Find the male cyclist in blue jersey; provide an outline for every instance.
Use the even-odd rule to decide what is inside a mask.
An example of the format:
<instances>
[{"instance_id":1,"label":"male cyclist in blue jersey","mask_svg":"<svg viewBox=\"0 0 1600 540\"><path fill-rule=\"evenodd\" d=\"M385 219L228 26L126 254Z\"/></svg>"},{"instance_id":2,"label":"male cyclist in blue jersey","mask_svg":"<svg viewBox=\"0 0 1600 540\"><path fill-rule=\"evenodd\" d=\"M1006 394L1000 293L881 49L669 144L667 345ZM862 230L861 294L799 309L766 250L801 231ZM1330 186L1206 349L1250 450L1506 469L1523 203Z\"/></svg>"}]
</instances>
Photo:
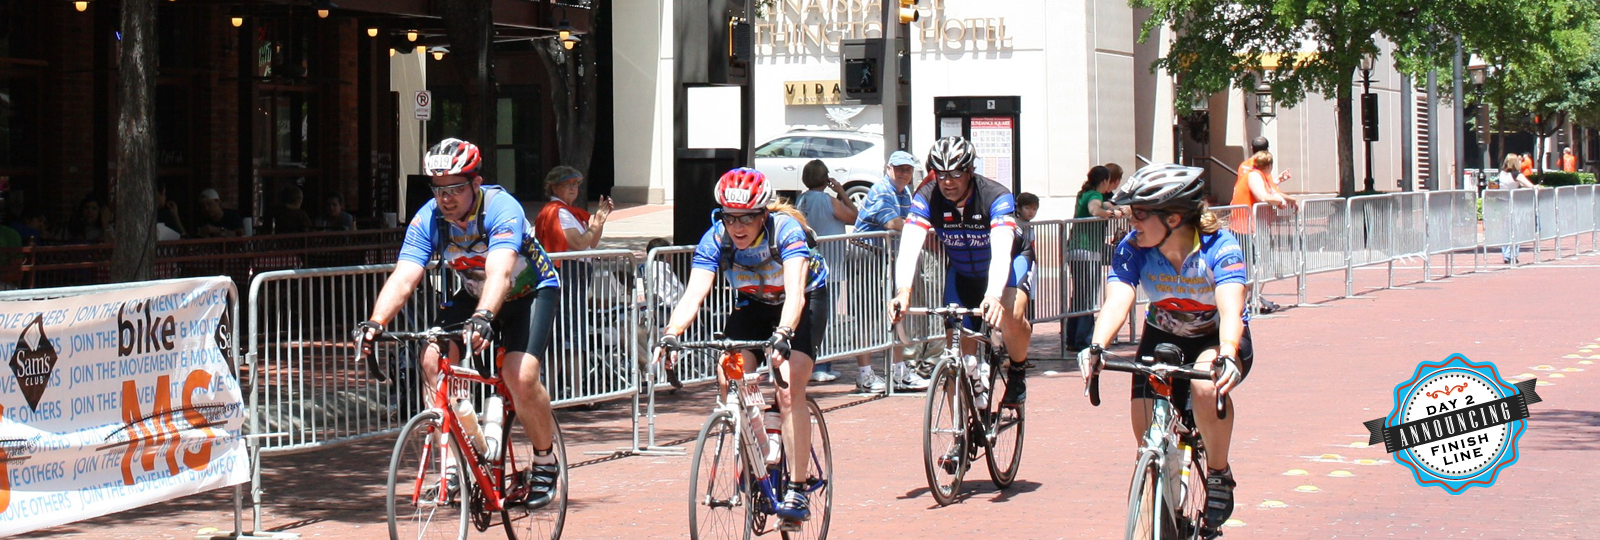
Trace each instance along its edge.
<instances>
[{"instance_id":1,"label":"male cyclist in blue jersey","mask_svg":"<svg viewBox=\"0 0 1600 540\"><path fill-rule=\"evenodd\" d=\"M1235 414L1219 420L1216 406L1218 393L1225 396L1245 378L1252 364L1253 350L1245 310L1246 263L1236 239L1204 204L1203 169L1170 164L1146 166L1116 189L1111 204L1129 209L1131 231L1116 248L1101 310L1095 324L1091 345L1079 352L1080 370L1086 381L1102 367L1101 353L1123 323L1136 299L1135 287L1142 286L1150 302L1137 355L1152 356L1158 344L1176 344L1197 368L1219 370L1215 381L1195 380L1172 387L1172 404L1182 408L1189 393L1194 417L1205 445L1208 460L1206 525L1214 531L1232 514L1234 482L1228 457ZM1147 377L1134 376L1132 388L1132 424L1137 441L1149 427L1154 395Z\"/></svg>"},{"instance_id":2,"label":"male cyclist in blue jersey","mask_svg":"<svg viewBox=\"0 0 1600 540\"><path fill-rule=\"evenodd\" d=\"M785 361L773 367L787 386L778 385L776 400L780 410L783 443L790 456L809 456L812 440L806 389L817 349L821 346L830 313L830 297L826 287L828 270L799 211L777 200L776 190L759 170L740 167L724 173L714 189L719 208L714 215L717 221L703 236L695 251L688 283L663 332L657 355L673 355L679 339L697 315L721 272L737 294L735 306L725 322L723 333L731 340L767 340L767 347ZM791 481L776 512L783 520L780 530L798 530L800 522L810 518L807 495L809 459L789 459ZM754 370L764 356L742 351L745 369Z\"/></svg>"},{"instance_id":3,"label":"male cyclist in blue jersey","mask_svg":"<svg viewBox=\"0 0 1600 540\"><path fill-rule=\"evenodd\" d=\"M895 294L889 303L890 316L897 322L910 303L913 281L928 231L936 231L949 259L944 295L945 302L982 309L984 321L1000 329L1010 359L1002 405L1016 407L1025 401L1025 368L1032 328L1026 316L1031 286L1027 279L1031 262L1023 252L1016 221L1014 197L1006 187L974 172L975 153L971 144L961 137L945 137L935 142L925 164L936 179L915 192L903 232L895 268Z\"/></svg>"},{"instance_id":4,"label":"male cyclist in blue jersey","mask_svg":"<svg viewBox=\"0 0 1600 540\"><path fill-rule=\"evenodd\" d=\"M435 254L462 279L463 288L442 304L437 325L463 324L464 337L474 350L482 350L493 335L504 350L500 371L512 393L515 410L533 444L532 466L524 480L530 488L526 505L539 506L551 501L551 489L560 474L552 440L553 424L549 394L539 380L540 362L548 349L559 298L559 279L517 200L498 186L485 186L477 173L482 159L476 145L457 139L445 139L430 149L423 159L434 198L423 205L409 223L396 267L382 289L368 320L357 324L357 336L368 344L384 332L384 327L409 300ZM421 359L428 387L435 385L440 374L438 346L429 344ZM451 343L450 359L461 359L459 343ZM445 470L446 481L452 484L453 469ZM446 407L446 403L431 403L435 407Z\"/></svg>"}]
</instances>

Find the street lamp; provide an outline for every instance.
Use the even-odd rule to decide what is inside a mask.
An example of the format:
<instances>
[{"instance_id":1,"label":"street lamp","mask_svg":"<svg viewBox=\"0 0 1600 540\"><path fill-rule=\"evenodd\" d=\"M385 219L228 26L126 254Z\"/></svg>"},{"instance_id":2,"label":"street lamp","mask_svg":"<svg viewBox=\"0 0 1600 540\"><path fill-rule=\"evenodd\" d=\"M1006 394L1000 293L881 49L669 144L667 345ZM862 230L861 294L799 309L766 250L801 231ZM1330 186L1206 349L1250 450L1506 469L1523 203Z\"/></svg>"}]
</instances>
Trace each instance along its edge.
<instances>
[{"instance_id":1,"label":"street lamp","mask_svg":"<svg viewBox=\"0 0 1600 540\"><path fill-rule=\"evenodd\" d=\"M1264 123L1276 116L1275 105L1272 96L1272 87L1263 81L1255 88L1256 116Z\"/></svg>"},{"instance_id":2,"label":"street lamp","mask_svg":"<svg viewBox=\"0 0 1600 540\"><path fill-rule=\"evenodd\" d=\"M1479 56L1473 55L1467 68L1471 80L1479 99L1479 115L1478 126L1481 132L1481 141L1480 145L1481 161L1478 176L1478 188L1480 192L1487 187L1487 171L1490 165L1488 122L1489 118L1488 103L1484 96L1489 67Z\"/></svg>"},{"instance_id":3,"label":"street lamp","mask_svg":"<svg viewBox=\"0 0 1600 540\"><path fill-rule=\"evenodd\" d=\"M1372 142L1377 139L1376 127L1377 113L1375 96L1370 92L1371 74L1375 66L1375 56L1371 51L1363 54L1360 63L1360 68L1363 86L1362 101L1363 137L1365 149L1365 177L1364 181L1365 191L1370 192L1375 191L1375 182L1372 175Z\"/></svg>"}]
</instances>

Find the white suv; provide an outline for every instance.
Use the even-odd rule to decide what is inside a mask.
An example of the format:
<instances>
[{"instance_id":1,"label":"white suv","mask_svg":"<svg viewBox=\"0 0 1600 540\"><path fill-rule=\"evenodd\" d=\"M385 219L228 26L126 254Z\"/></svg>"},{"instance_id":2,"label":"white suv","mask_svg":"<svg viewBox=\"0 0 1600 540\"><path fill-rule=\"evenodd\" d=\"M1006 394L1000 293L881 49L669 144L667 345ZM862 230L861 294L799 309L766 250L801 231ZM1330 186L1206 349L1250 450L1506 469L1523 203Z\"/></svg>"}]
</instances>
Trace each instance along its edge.
<instances>
[{"instance_id":1,"label":"white suv","mask_svg":"<svg viewBox=\"0 0 1600 540\"><path fill-rule=\"evenodd\" d=\"M840 182L845 188L850 200L857 205L864 199L871 185L882 178L886 159L881 134L860 132L805 130L796 130L776 137L758 146L755 152L755 168L767 176L779 191L803 192L807 189L801 181L801 173L806 163L814 159L821 159L827 164L830 176Z\"/></svg>"}]
</instances>

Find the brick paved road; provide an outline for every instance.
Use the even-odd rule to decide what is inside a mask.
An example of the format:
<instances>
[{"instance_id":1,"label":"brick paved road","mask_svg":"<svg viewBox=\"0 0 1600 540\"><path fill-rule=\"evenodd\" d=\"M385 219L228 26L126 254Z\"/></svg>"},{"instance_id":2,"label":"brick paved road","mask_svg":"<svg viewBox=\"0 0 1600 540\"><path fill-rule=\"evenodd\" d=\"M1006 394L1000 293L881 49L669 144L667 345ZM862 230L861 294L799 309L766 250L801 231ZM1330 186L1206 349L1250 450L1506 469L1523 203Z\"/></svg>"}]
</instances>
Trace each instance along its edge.
<instances>
[{"instance_id":1,"label":"brick paved road","mask_svg":"<svg viewBox=\"0 0 1600 540\"><path fill-rule=\"evenodd\" d=\"M1419 283L1420 270L1401 267L1396 280L1408 289L1370 292L1365 298L1331 301L1253 322L1258 358L1255 371L1238 395L1239 421L1234 452L1240 506L1225 538L1590 538L1600 535L1600 526L1579 517L1600 515L1600 502L1583 488L1600 484L1600 384L1593 360L1600 360L1600 290L1600 257L1588 256L1542 266L1461 276L1443 282ZM1025 457L1016 486L996 493L981 467L972 474L966 501L939 509L926 493L919 459L921 398L866 399L845 394L846 385L825 385L824 406L850 405L828 412L839 475L831 537L841 539L921 537L956 538L1119 538L1133 445L1126 406L1114 398L1098 409L1088 406L1075 373L1032 378ZM1534 405L1521 460L1503 472L1496 486L1456 496L1414 484L1408 471L1375 448L1366 448L1362 421L1387 414L1389 392L1423 360L1440 360L1452 352L1497 364L1505 375L1537 374L1544 402ZM299 533L304 538L373 538L379 534L382 501L374 497L388 450L383 441L328 451L268 458L265 527ZM687 457L632 457L588 463L574 470L567 539L686 538ZM36 533L33 537L136 538L191 538L204 527L232 528L226 490ZM618 446L626 439L626 408L616 405L563 414L574 452ZM691 437L711 401L706 391L663 397L662 439ZM1313 277L1314 302L1342 290L1342 274ZM1366 290L1383 284L1383 271L1360 270L1357 277ZM1105 396L1127 395L1126 377L1105 381ZM1292 297L1292 281L1267 289L1282 304ZM1041 326L1040 349L1055 346L1054 325ZM1042 369L1064 371L1060 362L1041 362Z\"/></svg>"}]
</instances>

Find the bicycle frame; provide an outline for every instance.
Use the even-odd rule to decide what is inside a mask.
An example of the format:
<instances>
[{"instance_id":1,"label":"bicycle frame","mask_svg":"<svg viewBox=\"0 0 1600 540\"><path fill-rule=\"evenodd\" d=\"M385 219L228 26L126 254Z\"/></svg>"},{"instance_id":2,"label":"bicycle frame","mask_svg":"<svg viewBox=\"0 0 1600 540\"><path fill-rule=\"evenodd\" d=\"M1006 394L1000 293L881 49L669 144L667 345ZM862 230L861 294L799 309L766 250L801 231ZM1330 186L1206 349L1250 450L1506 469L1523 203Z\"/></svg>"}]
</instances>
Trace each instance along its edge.
<instances>
[{"instance_id":1,"label":"bicycle frame","mask_svg":"<svg viewBox=\"0 0 1600 540\"><path fill-rule=\"evenodd\" d=\"M448 435L461 448L465 468L471 472L474 480L484 493L484 511L495 512L504 510L505 495L500 492L499 482L492 478L490 467L501 466L505 463L514 463L514 445L506 444L506 451L497 464L488 462L480 456L466 434L459 417L450 406L451 388L460 383L476 383L491 387L503 399L507 409L514 409L512 396L502 377L484 376L474 369L455 365L442 349L438 361L439 376L432 393L434 405L428 408L439 413ZM393 333L398 339L413 338L426 339L429 343L443 348L442 335L435 332L405 333ZM423 478L419 475L414 482L413 501L421 496ZM470 362L476 355L469 350L464 357ZM433 459L431 445L425 455L425 459ZM507 414L508 421L513 416Z\"/></svg>"}]
</instances>

